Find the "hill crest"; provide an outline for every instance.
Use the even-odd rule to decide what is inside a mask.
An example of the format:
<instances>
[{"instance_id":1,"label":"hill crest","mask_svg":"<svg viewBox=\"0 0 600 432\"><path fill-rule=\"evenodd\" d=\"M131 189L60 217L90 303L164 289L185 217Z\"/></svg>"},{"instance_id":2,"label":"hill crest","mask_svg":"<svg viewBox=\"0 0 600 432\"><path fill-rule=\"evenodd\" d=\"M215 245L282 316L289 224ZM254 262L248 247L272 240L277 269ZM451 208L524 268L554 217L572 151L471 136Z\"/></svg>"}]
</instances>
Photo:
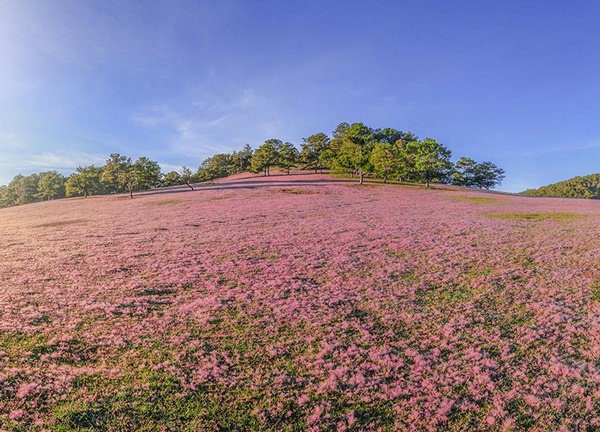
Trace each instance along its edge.
<instances>
[{"instance_id":1,"label":"hill crest","mask_svg":"<svg viewBox=\"0 0 600 432\"><path fill-rule=\"evenodd\" d=\"M529 189L521 193L522 195L533 196L558 197L563 198L575 198L600 199L600 173L583 176L579 176L533 189Z\"/></svg>"}]
</instances>

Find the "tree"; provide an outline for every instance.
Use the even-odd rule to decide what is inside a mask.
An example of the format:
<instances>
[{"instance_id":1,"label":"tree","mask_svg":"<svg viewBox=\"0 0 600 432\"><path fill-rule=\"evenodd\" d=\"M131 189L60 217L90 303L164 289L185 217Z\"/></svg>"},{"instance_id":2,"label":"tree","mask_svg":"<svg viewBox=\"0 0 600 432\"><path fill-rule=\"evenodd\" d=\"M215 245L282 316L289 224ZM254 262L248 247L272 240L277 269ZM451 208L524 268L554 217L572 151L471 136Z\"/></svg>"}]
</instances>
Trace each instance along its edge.
<instances>
[{"instance_id":1,"label":"tree","mask_svg":"<svg viewBox=\"0 0 600 432\"><path fill-rule=\"evenodd\" d=\"M332 132L332 135L334 139L338 138L342 138L345 136L346 132L350 126L350 124L346 122L340 122Z\"/></svg>"},{"instance_id":2,"label":"tree","mask_svg":"<svg viewBox=\"0 0 600 432\"><path fill-rule=\"evenodd\" d=\"M181 176L178 172L174 171L172 171L168 173L163 177L163 185L166 186L171 186L178 185L182 184L182 180Z\"/></svg>"},{"instance_id":3,"label":"tree","mask_svg":"<svg viewBox=\"0 0 600 432\"><path fill-rule=\"evenodd\" d=\"M392 128L386 128L382 129L376 129L373 134L376 141L383 143L394 144L399 140L400 140L404 137L404 133L396 129Z\"/></svg>"},{"instance_id":4,"label":"tree","mask_svg":"<svg viewBox=\"0 0 600 432\"><path fill-rule=\"evenodd\" d=\"M9 186L3 185L1 186L0 187L0 208L10 207L10 206L14 205L14 200L13 200L8 187Z\"/></svg>"},{"instance_id":5,"label":"tree","mask_svg":"<svg viewBox=\"0 0 600 432\"><path fill-rule=\"evenodd\" d=\"M340 149L340 156L343 157L342 163L353 168L358 175L360 184L364 184L364 175L370 170L370 154L374 144L373 130L362 123L355 123L345 129L342 140L344 141Z\"/></svg>"},{"instance_id":6,"label":"tree","mask_svg":"<svg viewBox=\"0 0 600 432\"><path fill-rule=\"evenodd\" d=\"M452 180L452 184L470 187L475 185L475 181L477 162L471 158L465 157L461 157L456 163L453 171L451 175Z\"/></svg>"},{"instance_id":7,"label":"tree","mask_svg":"<svg viewBox=\"0 0 600 432\"><path fill-rule=\"evenodd\" d=\"M398 173L400 163L398 155L397 145L386 142L380 142L375 144L370 157L370 161L376 175L383 178L385 184L387 183L387 179L393 175Z\"/></svg>"},{"instance_id":8,"label":"tree","mask_svg":"<svg viewBox=\"0 0 600 432\"><path fill-rule=\"evenodd\" d=\"M112 189L116 193L117 193L125 189L125 184L123 183L127 177L127 172L132 163L130 158L116 153L112 153L106 162L102 174L102 182L106 184L108 188Z\"/></svg>"},{"instance_id":9,"label":"tree","mask_svg":"<svg viewBox=\"0 0 600 432\"><path fill-rule=\"evenodd\" d=\"M402 158L407 166L407 170L416 177L415 180L425 183L428 188L431 182L435 180L445 182L452 167L452 164L450 160L451 154L450 150L435 141L434 139L427 138L421 141L413 141L406 144L401 153Z\"/></svg>"},{"instance_id":10,"label":"tree","mask_svg":"<svg viewBox=\"0 0 600 432\"><path fill-rule=\"evenodd\" d=\"M417 136L413 133L409 131L407 132L402 132L402 135L400 139L400 143L399 144L397 140L396 143L401 145L402 147L406 145L406 144L410 142L414 142L419 140Z\"/></svg>"},{"instance_id":11,"label":"tree","mask_svg":"<svg viewBox=\"0 0 600 432\"><path fill-rule=\"evenodd\" d=\"M235 170L233 163L232 156L228 154L223 153L221 154L217 154L209 158L204 160L198 170L198 176L202 181L211 180L218 178L226 177L232 174Z\"/></svg>"},{"instance_id":12,"label":"tree","mask_svg":"<svg viewBox=\"0 0 600 432\"><path fill-rule=\"evenodd\" d=\"M279 148L277 163L278 166L286 171L289 176L290 172L290 168L294 167L297 162L299 157L299 153L295 146L288 142L284 142Z\"/></svg>"},{"instance_id":13,"label":"tree","mask_svg":"<svg viewBox=\"0 0 600 432\"><path fill-rule=\"evenodd\" d=\"M251 170L256 173L263 171L265 176L270 175L270 168L277 163L279 152L282 142L277 139L270 139L263 142L265 143L255 150L251 162Z\"/></svg>"},{"instance_id":14,"label":"tree","mask_svg":"<svg viewBox=\"0 0 600 432\"><path fill-rule=\"evenodd\" d=\"M64 177L56 171L49 171L42 174L41 172L38 185L38 198L50 200L62 195L64 192Z\"/></svg>"},{"instance_id":15,"label":"tree","mask_svg":"<svg viewBox=\"0 0 600 432\"><path fill-rule=\"evenodd\" d=\"M501 184L501 183L504 178L505 171L501 168L491 162L488 161L477 164L476 168L474 186L490 190L489 189Z\"/></svg>"},{"instance_id":16,"label":"tree","mask_svg":"<svg viewBox=\"0 0 600 432\"><path fill-rule=\"evenodd\" d=\"M85 198L90 195L99 193L102 189L102 184L101 180L103 168L92 166L78 167L76 169L76 173L69 176L66 182L66 196L82 196Z\"/></svg>"},{"instance_id":17,"label":"tree","mask_svg":"<svg viewBox=\"0 0 600 432\"><path fill-rule=\"evenodd\" d=\"M145 174L144 170L142 166L135 163L130 165L123 171L119 172L119 180L120 184L124 187L129 194L133 200L133 191L139 189L143 183L145 178Z\"/></svg>"},{"instance_id":18,"label":"tree","mask_svg":"<svg viewBox=\"0 0 600 432\"><path fill-rule=\"evenodd\" d=\"M300 154L300 158L304 165L304 169L314 169L315 173L324 166L322 157L329 146L330 139L325 133L320 132L303 139L302 149Z\"/></svg>"},{"instance_id":19,"label":"tree","mask_svg":"<svg viewBox=\"0 0 600 432\"><path fill-rule=\"evenodd\" d=\"M246 144L241 151L233 152L231 156L232 165L236 173L240 173L249 170L251 166L251 162L253 154L253 151L250 145Z\"/></svg>"},{"instance_id":20,"label":"tree","mask_svg":"<svg viewBox=\"0 0 600 432\"><path fill-rule=\"evenodd\" d=\"M191 183L193 179L193 175L192 171L188 168L184 166L182 169L181 174L181 179L185 185L186 184L193 192L195 190L191 184Z\"/></svg>"},{"instance_id":21,"label":"tree","mask_svg":"<svg viewBox=\"0 0 600 432\"><path fill-rule=\"evenodd\" d=\"M157 187L161 184L162 175L161 168L158 162L153 161L146 157L140 157L133 165L137 174L138 188L145 190L151 189Z\"/></svg>"},{"instance_id":22,"label":"tree","mask_svg":"<svg viewBox=\"0 0 600 432\"><path fill-rule=\"evenodd\" d=\"M477 163L475 160L467 157L461 157L457 162L452 173L452 184L470 187L476 187L488 189L500 184L504 177L504 170L490 162Z\"/></svg>"},{"instance_id":23,"label":"tree","mask_svg":"<svg viewBox=\"0 0 600 432\"><path fill-rule=\"evenodd\" d=\"M36 201L38 197L39 174L33 174L26 176L20 175L15 176L8 186L9 192L13 205L20 205L30 203Z\"/></svg>"}]
</instances>

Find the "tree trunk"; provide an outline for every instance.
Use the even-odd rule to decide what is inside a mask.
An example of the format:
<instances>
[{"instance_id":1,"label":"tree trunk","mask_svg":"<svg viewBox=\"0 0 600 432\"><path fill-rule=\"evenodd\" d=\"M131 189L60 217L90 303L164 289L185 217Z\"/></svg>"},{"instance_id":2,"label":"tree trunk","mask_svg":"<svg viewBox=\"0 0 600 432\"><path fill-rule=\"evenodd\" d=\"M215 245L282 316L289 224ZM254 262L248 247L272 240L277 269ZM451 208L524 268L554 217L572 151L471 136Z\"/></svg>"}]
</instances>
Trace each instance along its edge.
<instances>
[{"instance_id":1,"label":"tree trunk","mask_svg":"<svg viewBox=\"0 0 600 432\"><path fill-rule=\"evenodd\" d=\"M360 180L359 183L360 185L364 184L364 174L361 169L360 173L359 171L359 176Z\"/></svg>"},{"instance_id":2,"label":"tree trunk","mask_svg":"<svg viewBox=\"0 0 600 432\"><path fill-rule=\"evenodd\" d=\"M131 189L129 190L130 194L130 198L133 199L133 189Z\"/></svg>"},{"instance_id":3,"label":"tree trunk","mask_svg":"<svg viewBox=\"0 0 600 432\"><path fill-rule=\"evenodd\" d=\"M188 182L186 182L187 186L193 191L194 191L194 189L192 185Z\"/></svg>"},{"instance_id":4,"label":"tree trunk","mask_svg":"<svg viewBox=\"0 0 600 432\"><path fill-rule=\"evenodd\" d=\"M287 169L287 175L290 175L290 169Z\"/></svg>"}]
</instances>

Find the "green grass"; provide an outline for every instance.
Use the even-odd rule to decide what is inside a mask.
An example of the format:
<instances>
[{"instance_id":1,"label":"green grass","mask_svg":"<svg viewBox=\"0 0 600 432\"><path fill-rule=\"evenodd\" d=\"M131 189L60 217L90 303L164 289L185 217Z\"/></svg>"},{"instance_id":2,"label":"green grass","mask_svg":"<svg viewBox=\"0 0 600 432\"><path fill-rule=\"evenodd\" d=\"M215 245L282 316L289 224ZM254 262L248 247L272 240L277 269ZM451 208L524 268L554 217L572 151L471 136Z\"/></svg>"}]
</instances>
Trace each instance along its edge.
<instances>
[{"instance_id":1,"label":"green grass","mask_svg":"<svg viewBox=\"0 0 600 432\"><path fill-rule=\"evenodd\" d=\"M600 279L595 279L592 283L590 289L591 287L591 292L592 300L598 302L600 302Z\"/></svg>"},{"instance_id":2,"label":"green grass","mask_svg":"<svg viewBox=\"0 0 600 432\"><path fill-rule=\"evenodd\" d=\"M503 219L522 220L539 221L543 220L566 221L571 221L577 219L581 217L581 215L576 213L570 212L542 213L527 213L509 212L504 213L487 213L486 216L492 218Z\"/></svg>"},{"instance_id":3,"label":"green grass","mask_svg":"<svg viewBox=\"0 0 600 432\"><path fill-rule=\"evenodd\" d=\"M87 222L87 220L83 219L74 219L72 220L67 220L51 222L40 224L33 227L36 228L54 228L69 225L77 224L81 224Z\"/></svg>"},{"instance_id":4,"label":"green grass","mask_svg":"<svg viewBox=\"0 0 600 432\"><path fill-rule=\"evenodd\" d=\"M279 189L278 192L289 194L298 195L306 195L315 194L316 192L308 190L294 189Z\"/></svg>"},{"instance_id":5,"label":"green grass","mask_svg":"<svg viewBox=\"0 0 600 432\"><path fill-rule=\"evenodd\" d=\"M95 399L89 401L79 397L76 391L65 401L55 408L53 415L56 421L52 430L64 432L71 431L121 430L155 431L164 428L171 430L258 430L261 426L261 421L253 414L253 402L258 396L245 389L239 388L222 389L218 391L209 387L201 387L197 390L182 395L182 386L179 379L166 372L144 370L131 377L121 377L114 380L105 378L98 375L83 377L76 385L81 389L96 395Z\"/></svg>"},{"instance_id":6,"label":"green grass","mask_svg":"<svg viewBox=\"0 0 600 432\"><path fill-rule=\"evenodd\" d=\"M168 200L163 200L150 203L150 205L155 205L159 206L166 205L172 205L180 203L182 201L175 199L170 199Z\"/></svg>"},{"instance_id":7,"label":"green grass","mask_svg":"<svg viewBox=\"0 0 600 432\"><path fill-rule=\"evenodd\" d=\"M376 185L382 184L393 185L411 188L420 189L440 190L451 191L457 191L449 186L437 184L432 184L428 189L425 184L393 180L389 179L385 183L382 178L369 177L365 177L363 186L378 184ZM359 176L352 176L348 174L330 173L331 177L337 178L355 180L358 186Z\"/></svg>"},{"instance_id":8,"label":"green grass","mask_svg":"<svg viewBox=\"0 0 600 432\"><path fill-rule=\"evenodd\" d=\"M492 204L498 202L498 198L492 197L467 196L465 195L453 195L448 197L449 199L457 201L466 202L470 202L478 204Z\"/></svg>"}]
</instances>

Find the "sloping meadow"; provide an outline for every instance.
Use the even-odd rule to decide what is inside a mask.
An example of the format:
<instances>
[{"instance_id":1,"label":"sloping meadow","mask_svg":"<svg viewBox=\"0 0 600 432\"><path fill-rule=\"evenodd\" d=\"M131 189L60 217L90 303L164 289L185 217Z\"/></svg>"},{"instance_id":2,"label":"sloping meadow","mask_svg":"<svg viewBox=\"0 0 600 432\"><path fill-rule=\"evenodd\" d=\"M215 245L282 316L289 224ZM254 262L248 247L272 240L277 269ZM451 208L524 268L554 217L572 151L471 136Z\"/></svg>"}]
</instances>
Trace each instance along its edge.
<instances>
[{"instance_id":1,"label":"sloping meadow","mask_svg":"<svg viewBox=\"0 0 600 432\"><path fill-rule=\"evenodd\" d=\"M600 202L534 198L382 185L360 187L314 175L320 182L308 183L292 176L283 180L246 181L192 191L138 196L134 200L112 196L58 201L0 210L0 430L13 430L407 430L592 430L600 425Z\"/></svg>"}]
</instances>

